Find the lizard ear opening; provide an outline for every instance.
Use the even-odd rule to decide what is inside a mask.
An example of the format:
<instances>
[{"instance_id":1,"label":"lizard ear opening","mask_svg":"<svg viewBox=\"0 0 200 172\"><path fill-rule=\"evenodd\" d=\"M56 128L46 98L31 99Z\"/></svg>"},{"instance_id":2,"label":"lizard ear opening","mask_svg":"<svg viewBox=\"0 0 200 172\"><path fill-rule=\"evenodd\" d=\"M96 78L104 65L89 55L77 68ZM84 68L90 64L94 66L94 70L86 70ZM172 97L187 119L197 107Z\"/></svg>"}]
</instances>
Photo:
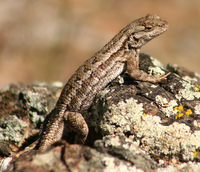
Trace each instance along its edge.
<instances>
[{"instance_id":1,"label":"lizard ear opening","mask_svg":"<svg viewBox=\"0 0 200 172\"><path fill-rule=\"evenodd\" d=\"M132 49L133 49L137 48L138 42L139 40L136 38L134 38L134 35L131 35L128 39L127 44L128 45L126 45L129 50Z\"/></svg>"},{"instance_id":2,"label":"lizard ear opening","mask_svg":"<svg viewBox=\"0 0 200 172\"><path fill-rule=\"evenodd\" d=\"M138 32L133 35L129 36L129 38L127 42L127 47L130 51L130 49L135 49L139 48L143 45L147 43L149 40L150 38L150 40L153 38L151 38L145 34L147 32Z\"/></svg>"}]
</instances>

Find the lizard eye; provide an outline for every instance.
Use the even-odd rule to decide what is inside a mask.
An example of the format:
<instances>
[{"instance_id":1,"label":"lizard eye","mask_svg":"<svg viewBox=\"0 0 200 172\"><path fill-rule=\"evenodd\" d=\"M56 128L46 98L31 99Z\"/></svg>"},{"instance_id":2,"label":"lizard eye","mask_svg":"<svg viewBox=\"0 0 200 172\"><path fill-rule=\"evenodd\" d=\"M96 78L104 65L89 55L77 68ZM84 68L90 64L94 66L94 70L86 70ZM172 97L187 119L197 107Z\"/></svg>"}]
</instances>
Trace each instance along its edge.
<instances>
[{"instance_id":1,"label":"lizard eye","mask_svg":"<svg viewBox=\"0 0 200 172\"><path fill-rule=\"evenodd\" d=\"M152 22L149 22L145 23L145 28L148 30L152 29L153 25L153 23Z\"/></svg>"},{"instance_id":2,"label":"lizard eye","mask_svg":"<svg viewBox=\"0 0 200 172\"><path fill-rule=\"evenodd\" d=\"M147 25L146 28L148 30L150 30L152 27L152 25Z\"/></svg>"}]
</instances>

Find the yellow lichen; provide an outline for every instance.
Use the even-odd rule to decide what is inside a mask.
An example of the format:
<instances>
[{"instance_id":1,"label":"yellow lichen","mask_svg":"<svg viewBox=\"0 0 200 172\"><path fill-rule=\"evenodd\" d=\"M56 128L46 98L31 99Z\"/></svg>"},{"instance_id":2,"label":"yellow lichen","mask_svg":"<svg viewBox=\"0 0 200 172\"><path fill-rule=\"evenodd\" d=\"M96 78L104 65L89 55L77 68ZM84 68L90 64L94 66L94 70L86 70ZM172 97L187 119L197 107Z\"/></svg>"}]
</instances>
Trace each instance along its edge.
<instances>
[{"instance_id":1,"label":"yellow lichen","mask_svg":"<svg viewBox=\"0 0 200 172\"><path fill-rule=\"evenodd\" d=\"M193 153L193 154L194 159L197 155L197 153L196 149Z\"/></svg>"},{"instance_id":2,"label":"yellow lichen","mask_svg":"<svg viewBox=\"0 0 200 172\"><path fill-rule=\"evenodd\" d=\"M193 85L194 88L199 92L200 92L200 88L196 87L198 86Z\"/></svg>"},{"instance_id":3,"label":"yellow lichen","mask_svg":"<svg viewBox=\"0 0 200 172\"><path fill-rule=\"evenodd\" d=\"M193 157L195 158L200 151L200 147L198 147L193 153Z\"/></svg>"},{"instance_id":4,"label":"yellow lichen","mask_svg":"<svg viewBox=\"0 0 200 172\"><path fill-rule=\"evenodd\" d=\"M176 117L175 115L175 119L177 119L181 118L184 114L183 113L179 113Z\"/></svg>"},{"instance_id":5,"label":"yellow lichen","mask_svg":"<svg viewBox=\"0 0 200 172\"><path fill-rule=\"evenodd\" d=\"M177 110L179 112L183 111L183 106L181 105L179 106L174 107L174 110Z\"/></svg>"},{"instance_id":6,"label":"yellow lichen","mask_svg":"<svg viewBox=\"0 0 200 172\"><path fill-rule=\"evenodd\" d=\"M184 113L187 115L188 115L188 116L192 114L192 110L190 109L186 109L188 110Z\"/></svg>"},{"instance_id":7,"label":"yellow lichen","mask_svg":"<svg viewBox=\"0 0 200 172\"><path fill-rule=\"evenodd\" d=\"M145 117L148 115L145 113L141 114Z\"/></svg>"}]
</instances>

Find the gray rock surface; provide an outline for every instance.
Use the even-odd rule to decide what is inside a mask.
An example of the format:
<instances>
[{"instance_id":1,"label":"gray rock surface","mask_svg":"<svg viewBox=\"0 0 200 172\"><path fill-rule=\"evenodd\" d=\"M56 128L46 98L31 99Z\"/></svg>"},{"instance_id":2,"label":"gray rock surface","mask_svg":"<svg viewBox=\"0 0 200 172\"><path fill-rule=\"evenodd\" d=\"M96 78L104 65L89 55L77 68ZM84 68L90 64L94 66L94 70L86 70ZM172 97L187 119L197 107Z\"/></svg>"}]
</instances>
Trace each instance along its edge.
<instances>
[{"instance_id":1,"label":"gray rock surface","mask_svg":"<svg viewBox=\"0 0 200 172\"><path fill-rule=\"evenodd\" d=\"M122 74L96 95L92 105L84 115L90 130L89 135L86 141L85 145L75 145L64 142L58 143L48 150L43 152L32 150L24 153L19 156L16 152L16 146L19 151L31 143L31 139L34 134L36 140L38 137L38 132L42 121L48 112L53 108L60 93L60 86L53 87L56 84L34 84L29 86L21 85L13 85L5 89L0 92L0 135L3 142L2 151L5 147L5 143L10 145L13 161L6 171L22 171L26 169L29 171L121 171L157 171L161 172L170 171L200 171L200 80L200 76L176 65L168 65L168 70L172 72L167 81L157 84L132 80L126 73ZM151 57L141 54L140 57L140 68L147 72L155 74L163 74L164 70L159 62ZM6 133L11 126L10 133L15 133L19 136L15 139ZM9 154L2 154L2 166L7 163L6 158ZM36 134L31 132L24 138L24 131L26 127L28 131L37 130ZM20 139L25 140L23 143ZM21 146L18 142L22 142Z\"/></svg>"},{"instance_id":2,"label":"gray rock surface","mask_svg":"<svg viewBox=\"0 0 200 172\"><path fill-rule=\"evenodd\" d=\"M15 84L11 84L11 85L0 90L0 141L6 141L15 146L20 147L23 143L23 141L26 142L26 138L38 132L36 131L39 130L42 123L46 114L53 108L59 96L61 88L53 87L52 88L51 84L36 83L31 85Z\"/></svg>"}]
</instances>

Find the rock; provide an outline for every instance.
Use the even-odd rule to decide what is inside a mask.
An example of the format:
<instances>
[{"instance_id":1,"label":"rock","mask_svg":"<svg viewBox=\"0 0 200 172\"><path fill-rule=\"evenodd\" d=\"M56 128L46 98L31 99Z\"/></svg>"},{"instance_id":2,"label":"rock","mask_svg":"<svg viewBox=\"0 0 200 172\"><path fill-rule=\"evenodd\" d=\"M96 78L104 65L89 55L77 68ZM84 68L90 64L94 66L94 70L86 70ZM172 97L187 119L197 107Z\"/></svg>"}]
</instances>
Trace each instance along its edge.
<instances>
[{"instance_id":1,"label":"rock","mask_svg":"<svg viewBox=\"0 0 200 172\"><path fill-rule=\"evenodd\" d=\"M64 146L54 147L54 148L44 152L40 152L32 151L26 153L22 155L15 161L11 165L7 171L13 171L14 168L17 171L23 171L25 168L29 171L74 171L76 172L95 171L99 172L104 170L107 171L116 171L114 170L123 171L121 170L130 171L136 171L137 168L127 161L121 160L106 153L101 153L94 149L81 145L71 145L67 144Z\"/></svg>"},{"instance_id":2,"label":"rock","mask_svg":"<svg viewBox=\"0 0 200 172\"><path fill-rule=\"evenodd\" d=\"M31 135L35 134L34 130L39 130L44 118L50 110L54 107L59 95L61 88L53 87L49 84L45 85L41 83L39 84L26 85L20 84L12 84L8 87L3 88L0 92L0 140L11 144L14 146L22 146L20 142Z\"/></svg>"},{"instance_id":3,"label":"rock","mask_svg":"<svg viewBox=\"0 0 200 172\"><path fill-rule=\"evenodd\" d=\"M97 140L95 143L95 147L101 152L108 153L114 156L114 157L118 157L122 160L128 161L129 162L137 168L146 171L151 171L157 167L156 164L156 162L152 160L150 156L145 153L146 152L139 148L139 142L135 141L134 143L132 138L131 140L123 135L118 134L114 134L112 135L108 135L102 138L104 139L101 140Z\"/></svg>"},{"instance_id":4,"label":"rock","mask_svg":"<svg viewBox=\"0 0 200 172\"><path fill-rule=\"evenodd\" d=\"M11 151L10 147L5 143L7 142L1 141L0 142L0 156L9 156Z\"/></svg>"},{"instance_id":5,"label":"rock","mask_svg":"<svg viewBox=\"0 0 200 172\"><path fill-rule=\"evenodd\" d=\"M56 144L51 148L43 152L33 150L19 155L11 151L12 155L15 155L7 171L22 171L27 168L30 171L100 171L157 171L161 172L168 171L200 171L200 84L200 76L176 65L168 65L168 70L172 72L167 81L155 84L132 80L125 72L118 77L105 88L97 94L91 106L86 113L83 114L89 126L90 131L87 139L85 145L75 145L61 142ZM14 118L15 123L6 123L1 121L0 129L5 129L5 123L8 127L12 125L17 126L22 119L25 123L14 132L19 133L28 125L29 130L38 129L47 113L53 108L60 92L60 88L57 83L55 88L51 85L38 83L29 86L19 85L5 89L0 94L2 118ZM145 54L140 54L140 68L148 73L157 74L164 74L164 70L160 62ZM29 133L26 140L26 145L30 144L28 139L34 135ZM10 136L6 141L10 143L12 137ZM26 147L23 143L20 148ZM19 139L13 142L18 143Z\"/></svg>"},{"instance_id":6,"label":"rock","mask_svg":"<svg viewBox=\"0 0 200 172\"><path fill-rule=\"evenodd\" d=\"M11 116L6 116L3 118L1 118L0 125L1 126L0 131L0 140L9 141L15 142L18 143L20 142L23 136L22 129L23 131L23 129L28 127L28 124L22 120L17 117L18 116L12 115L13 116L9 115Z\"/></svg>"},{"instance_id":7,"label":"rock","mask_svg":"<svg viewBox=\"0 0 200 172\"><path fill-rule=\"evenodd\" d=\"M91 108L89 113L85 116L94 135L100 134L102 139L106 136L116 134L120 134L128 139L132 139L132 143L136 142L140 142L140 148L156 159L165 158L169 159L174 158L180 161L192 161L196 159L199 160L197 156L197 151L199 151L200 145L200 118L199 114L200 100L200 93L197 85L194 85L194 78L192 85L190 82L186 81L174 74L171 74L168 78L167 82L156 84L152 84L147 82L135 81L125 84L127 79L128 78L118 79L119 80L124 80L123 85L116 85L108 86L97 95ZM146 65L141 62L141 68ZM197 76L196 81L198 82L199 78Z\"/></svg>"},{"instance_id":8,"label":"rock","mask_svg":"<svg viewBox=\"0 0 200 172\"><path fill-rule=\"evenodd\" d=\"M4 159L0 162L0 170L1 172L6 170L11 162L13 158L12 157L8 157Z\"/></svg>"}]
</instances>

